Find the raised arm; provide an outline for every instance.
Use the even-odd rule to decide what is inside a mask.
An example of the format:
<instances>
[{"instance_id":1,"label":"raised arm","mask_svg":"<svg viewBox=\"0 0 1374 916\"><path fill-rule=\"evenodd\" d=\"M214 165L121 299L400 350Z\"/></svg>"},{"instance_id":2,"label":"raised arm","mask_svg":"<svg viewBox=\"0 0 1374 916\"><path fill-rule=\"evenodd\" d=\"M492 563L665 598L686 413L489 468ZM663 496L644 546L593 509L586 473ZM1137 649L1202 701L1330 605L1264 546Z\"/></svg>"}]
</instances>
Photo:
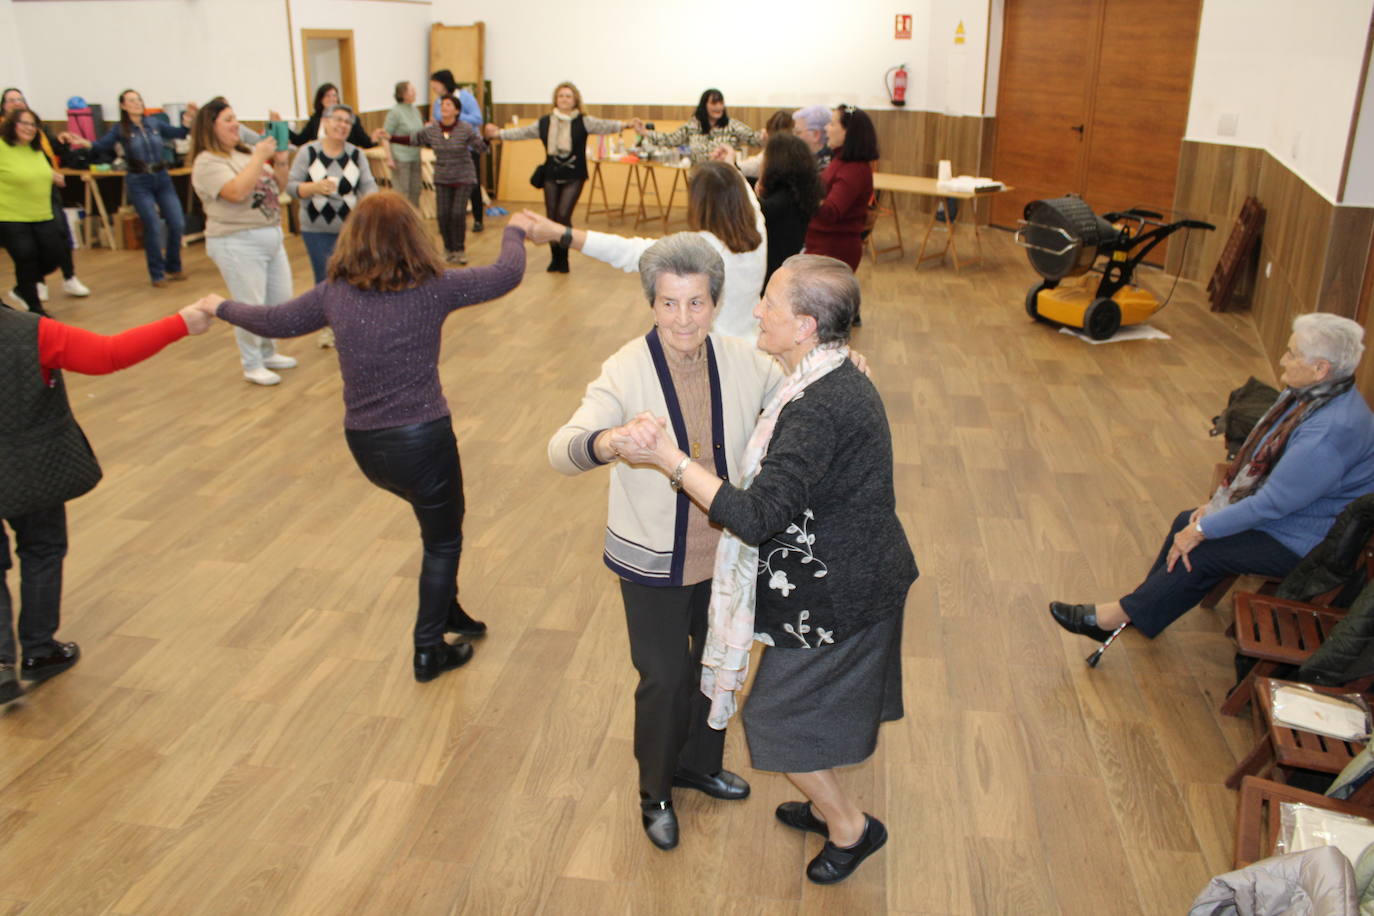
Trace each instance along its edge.
<instances>
[{"instance_id":1,"label":"raised arm","mask_svg":"<svg viewBox=\"0 0 1374 916\"><path fill-rule=\"evenodd\" d=\"M113 335L104 335L60 322L45 316L39 320L38 337L40 365L44 370L63 369L90 375L109 374L141 362L188 334L202 333L208 326L210 320L192 305L179 312Z\"/></svg>"},{"instance_id":2,"label":"raised arm","mask_svg":"<svg viewBox=\"0 0 1374 916\"><path fill-rule=\"evenodd\" d=\"M220 299L214 309L214 313L217 317L260 336L279 339L304 335L325 327L327 322L324 306L325 290L329 284L320 284L298 297L280 305L272 306L252 305Z\"/></svg>"}]
</instances>

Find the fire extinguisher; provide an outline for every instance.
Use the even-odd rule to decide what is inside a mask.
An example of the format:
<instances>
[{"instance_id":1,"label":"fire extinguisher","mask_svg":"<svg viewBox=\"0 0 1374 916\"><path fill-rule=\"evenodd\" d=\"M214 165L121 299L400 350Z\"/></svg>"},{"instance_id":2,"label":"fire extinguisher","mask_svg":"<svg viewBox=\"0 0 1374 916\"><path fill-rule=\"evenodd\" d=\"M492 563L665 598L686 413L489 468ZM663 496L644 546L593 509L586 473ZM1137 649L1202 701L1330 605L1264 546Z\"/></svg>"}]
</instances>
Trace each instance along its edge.
<instances>
[{"instance_id":1,"label":"fire extinguisher","mask_svg":"<svg viewBox=\"0 0 1374 916\"><path fill-rule=\"evenodd\" d=\"M884 82L892 105L896 107L903 107L906 103L905 99L908 77L908 73L905 63L889 69L884 76Z\"/></svg>"}]
</instances>

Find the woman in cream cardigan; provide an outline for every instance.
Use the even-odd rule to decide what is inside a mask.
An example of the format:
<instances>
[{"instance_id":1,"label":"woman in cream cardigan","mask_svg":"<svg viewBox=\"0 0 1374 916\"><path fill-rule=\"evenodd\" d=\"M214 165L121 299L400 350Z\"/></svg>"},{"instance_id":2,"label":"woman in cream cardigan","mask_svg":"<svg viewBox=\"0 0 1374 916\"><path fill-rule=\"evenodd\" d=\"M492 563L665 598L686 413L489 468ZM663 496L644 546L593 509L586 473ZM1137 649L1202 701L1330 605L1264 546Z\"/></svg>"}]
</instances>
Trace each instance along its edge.
<instances>
[{"instance_id":1,"label":"woman in cream cardigan","mask_svg":"<svg viewBox=\"0 0 1374 916\"><path fill-rule=\"evenodd\" d=\"M750 790L744 779L722 768L724 732L708 726L709 701L698 688L718 530L710 526L703 510L667 484L659 471L618 461L616 439L627 435L641 413L665 418L682 449L714 475L738 481L740 458L758 414L783 378L780 366L747 341L710 332L725 280L725 264L715 248L695 233L679 233L652 244L639 261L642 286L653 312L654 328L627 343L604 363L599 377L589 385L579 408L548 444L553 468L569 476L612 464L604 561L620 578L633 661L640 677L635 696L635 754L638 761L643 825L652 843L665 850L678 845L678 826L671 799L672 786L694 788L721 799L743 799Z\"/></svg>"}]
</instances>

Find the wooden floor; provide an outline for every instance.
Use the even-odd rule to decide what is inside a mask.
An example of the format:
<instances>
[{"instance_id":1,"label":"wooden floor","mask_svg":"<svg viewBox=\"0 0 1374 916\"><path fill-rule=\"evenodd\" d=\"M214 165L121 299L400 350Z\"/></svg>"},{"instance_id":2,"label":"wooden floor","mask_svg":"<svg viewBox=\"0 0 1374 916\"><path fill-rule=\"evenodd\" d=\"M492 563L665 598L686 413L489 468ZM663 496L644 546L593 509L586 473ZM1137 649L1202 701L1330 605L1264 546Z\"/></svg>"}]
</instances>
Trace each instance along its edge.
<instances>
[{"instance_id":1,"label":"wooden floor","mask_svg":"<svg viewBox=\"0 0 1374 916\"><path fill-rule=\"evenodd\" d=\"M910 593L904 647L907 718L885 727L877 755L842 778L891 831L890 844L844 885L821 889L802 876L820 841L777 824L772 808L795 794L781 776L751 770L740 727L730 729L726 763L753 781L753 797L739 804L680 794L683 845L668 855L651 848L639 828L631 741L633 680L616 579L600 562L607 482L603 472L568 480L549 469L544 448L606 356L649 324L636 279L574 254L570 276L546 274L547 249L533 250L525 284L502 300L458 313L447 324L442 373L463 456L469 502L461 583L464 605L492 626L470 665L424 686L412 680L409 640L420 555L414 523L404 504L366 483L345 449L336 356L305 339L283 345L302 364L271 390L242 381L231 332L223 325L113 377L68 376L72 404L106 469L103 484L69 506L72 535L61 635L83 645L82 663L0 714L0 914L256 914L641 913L1157 914L1182 912L1211 874L1229 869L1234 796L1221 782L1250 739L1250 724L1216 712L1232 674L1222 615L1196 610L1152 643L1128 632L1095 671L1083 665L1092 644L1051 624L1046 601L1112 599L1139 580L1174 512L1200 502L1221 447L1206 431L1229 391L1250 375L1273 379L1247 316L1208 313L1197 288L1184 282L1156 322L1173 340L1090 346L1027 320L1021 303L1034 273L1006 234L989 233L987 264L965 271L893 261L861 267L865 324L854 341L869 357L893 427L899 508L923 574ZM149 289L140 252L78 251L78 271L94 295L71 300L54 284L52 315L105 333L161 316L221 283L199 244L187 252L192 283ZM470 239L474 264L494 259L499 230ZM302 246L288 241L299 290L310 276Z\"/></svg>"}]
</instances>

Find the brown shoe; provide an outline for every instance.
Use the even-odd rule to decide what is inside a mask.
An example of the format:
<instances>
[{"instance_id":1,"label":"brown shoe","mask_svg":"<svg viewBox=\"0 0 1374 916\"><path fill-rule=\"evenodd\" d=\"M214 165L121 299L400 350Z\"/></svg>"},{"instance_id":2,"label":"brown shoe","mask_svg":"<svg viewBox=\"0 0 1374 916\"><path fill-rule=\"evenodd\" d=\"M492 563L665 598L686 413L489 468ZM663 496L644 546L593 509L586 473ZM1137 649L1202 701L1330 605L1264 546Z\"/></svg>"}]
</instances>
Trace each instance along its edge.
<instances>
[{"instance_id":1,"label":"brown shoe","mask_svg":"<svg viewBox=\"0 0 1374 916\"><path fill-rule=\"evenodd\" d=\"M162 279L152 280L151 285L155 288L164 288L169 286L170 281L163 277Z\"/></svg>"},{"instance_id":2,"label":"brown shoe","mask_svg":"<svg viewBox=\"0 0 1374 916\"><path fill-rule=\"evenodd\" d=\"M174 281L185 281L189 279L187 274L183 271L175 272L167 274L167 279Z\"/></svg>"}]
</instances>

